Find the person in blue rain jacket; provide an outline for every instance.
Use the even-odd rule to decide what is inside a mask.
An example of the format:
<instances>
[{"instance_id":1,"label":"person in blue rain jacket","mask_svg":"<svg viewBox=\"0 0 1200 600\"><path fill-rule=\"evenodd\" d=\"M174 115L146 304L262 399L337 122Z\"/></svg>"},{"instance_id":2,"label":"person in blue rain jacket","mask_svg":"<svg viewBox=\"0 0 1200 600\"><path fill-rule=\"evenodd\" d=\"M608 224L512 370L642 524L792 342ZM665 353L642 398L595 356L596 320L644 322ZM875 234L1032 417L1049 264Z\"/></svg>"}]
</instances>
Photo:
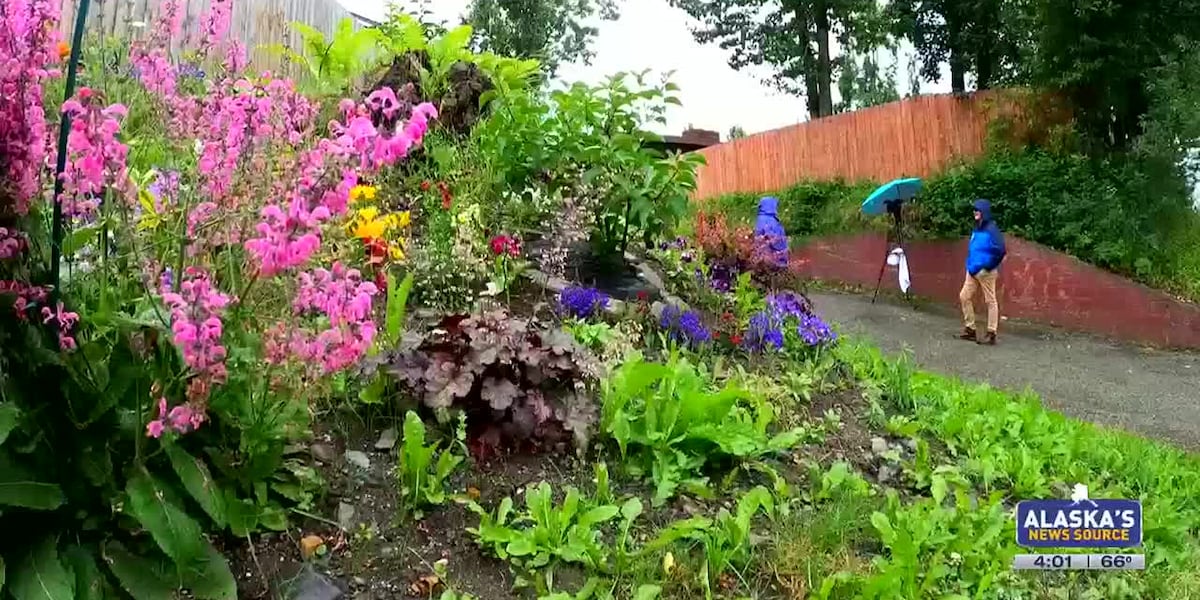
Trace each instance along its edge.
<instances>
[{"instance_id":1,"label":"person in blue rain jacket","mask_svg":"<svg viewBox=\"0 0 1200 600\"><path fill-rule=\"evenodd\" d=\"M785 230L778 217L778 200L773 197L765 197L760 200L754 232L756 236L765 239L766 250L769 254L769 260L776 266L782 268L788 265L788 240Z\"/></svg>"},{"instance_id":2,"label":"person in blue rain jacket","mask_svg":"<svg viewBox=\"0 0 1200 600\"><path fill-rule=\"evenodd\" d=\"M966 261L966 277L960 293L960 300L965 328L959 338L989 345L995 345L999 316L996 288L998 270L1006 255L1004 238L992 215L990 202L979 198L973 204L975 224L969 243ZM985 337L981 340L977 337L974 304L974 298L978 290L982 290L987 310L987 328Z\"/></svg>"}]
</instances>

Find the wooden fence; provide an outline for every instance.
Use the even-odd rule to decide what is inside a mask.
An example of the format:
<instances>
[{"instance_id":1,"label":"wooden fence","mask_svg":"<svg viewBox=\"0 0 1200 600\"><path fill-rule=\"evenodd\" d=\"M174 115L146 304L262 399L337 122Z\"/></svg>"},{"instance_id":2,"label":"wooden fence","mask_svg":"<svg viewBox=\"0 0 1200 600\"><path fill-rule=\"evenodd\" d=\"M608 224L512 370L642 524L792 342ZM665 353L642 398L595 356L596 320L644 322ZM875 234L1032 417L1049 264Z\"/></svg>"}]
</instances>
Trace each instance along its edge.
<instances>
[{"instance_id":1,"label":"wooden fence","mask_svg":"<svg viewBox=\"0 0 1200 600\"><path fill-rule=\"evenodd\" d=\"M923 96L803 123L758 134L701 150L708 163L700 169L695 199L701 200L731 193L758 193L779 190L805 180L838 178L850 181L885 181L906 176L927 177L958 158L978 156L983 153L989 123L1003 109L1013 105L999 93L989 92L962 97L947 95Z\"/></svg>"},{"instance_id":2,"label":"wooden fence","mask_svg":"<svg viewBox=\"0 0 1200 600\"><path fill-rule=\"evenodd\" d=\"M300 37L291 28L292 21L303 22L330 35L341 20L352 15L335 0L234 0L230 35L245 46L256 69L295 75L285 59L267 50L266 45L281 44L299 50ZM88 17L88 33L108 37L126 37L137 38L147 35L153 26L161 0L91 0ZM181 0L184 16L182 30L185 36L193 36L199 31L201 14L207 9L210 0ZM62 0L61 31L69 39L80 0Z\"/></svg>"}]
</instances>

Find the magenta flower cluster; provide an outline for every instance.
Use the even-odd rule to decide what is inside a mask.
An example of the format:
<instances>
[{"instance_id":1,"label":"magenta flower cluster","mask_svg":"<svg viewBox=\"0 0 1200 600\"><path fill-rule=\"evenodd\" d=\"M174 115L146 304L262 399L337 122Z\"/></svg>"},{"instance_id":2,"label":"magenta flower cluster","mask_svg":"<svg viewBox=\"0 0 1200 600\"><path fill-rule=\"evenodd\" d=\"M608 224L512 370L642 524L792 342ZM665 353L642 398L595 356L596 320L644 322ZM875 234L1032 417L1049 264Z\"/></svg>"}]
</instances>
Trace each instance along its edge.
<instances>
[{"instance_id":1,"label":"magenta flower cluster","mask_svg":"<svg viewBox=\"0 0 1200 600\"><path fill-rule=\"evenodd\" d=\"M8 229L4 227L0 227L0 259L8 259L18 256L27 246L27 238L23 232Z\"/></svg>"},{"instance_id":2,"label":"magenta flower cluster","mask_svg":"<svg viewBox=\"0 0 1200 600\"><path fill-rule=\"evenodd\" d=\"M226 350L222 343L223 326L220 315L231 302L230 297L216 289L207 273L197 267L190 267L185 270L178 292L169 291L162 294L163 301L171 311L171 323L174 343L182 352L185 362L193 374L188 391L189 399L195 402L204 402L214 385L223 383L227 376L225 362Z\"/></svg>"},{"instance_id":3,"label":"magenta flower cluster","mask_svg":"<svg viewBox=\"0 0 1200 600\"><path fill-rule=\"evenodd\" d=\"M41 177L52 148L43 106L43 86L45 81L59 75L57 47L60 37L58 27L60 1L56 0L4 0L0 16L0 98L5 99L0 104L0 153L5 159L0 177L1 197L9 196L13 201L12 212L22 216L27 212L29 201L38 195L42 181Z\"/></svg>"},{"instance_id":4,"label":"magenta flower cluster","mask_svg":"<svg viewBox=\"0 0 1200 600\"><path fill-rule=\"evenodd\" d=\"M320 268L299 275L300 286L294 302L294 309L298 315L325 317L328 327L314 334L301 330L293 331L289 341L293 354L308 364L321 364L325 373L333 373L353 366L364 356L374 341L377 331L372 316L372 301L379 291L375 284L364 280L357 269L348 269L340 263L335 263L330 271Z\"/></svg>"},{"instance_id":5,"label":"magenta flower cluster","mask_svg":"<svg viewBox=\"0 0 1200 600\"><path fill-rule=\"evenodd\" d=\"M126 166L128 147L116 139L121 120L126 116L127 109L118 103L104 108L98 96L88 88L80 88L74 98L64 103L62 109L63 114L71 117L71 128L67 144L68 160L61 178L63 182L62 202L64 215L86 221L94 219L105 191L111 188L122 192L128 189Z\"/></svg>"}]
</instances>

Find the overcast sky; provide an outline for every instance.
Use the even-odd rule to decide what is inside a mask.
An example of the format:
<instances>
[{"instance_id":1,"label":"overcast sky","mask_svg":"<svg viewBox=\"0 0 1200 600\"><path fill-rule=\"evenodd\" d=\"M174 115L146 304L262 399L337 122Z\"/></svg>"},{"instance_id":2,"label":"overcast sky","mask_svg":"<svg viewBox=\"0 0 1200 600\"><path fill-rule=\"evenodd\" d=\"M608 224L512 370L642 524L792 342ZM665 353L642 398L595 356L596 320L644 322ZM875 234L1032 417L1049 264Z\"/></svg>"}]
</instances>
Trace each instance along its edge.
<instances>
[{"instance_id":1,"label":"overcast sky","mask_svg":"<svg viewBox=\"0 0 1200 600\"><path fill-rule=\"evenodd\" d=\"M732 126L739 125L750 134L800 122L807 117L803 99L783 95L760 82L767 71L736 71L728 66L728 53L715 45L701 45L695 42L689 30L692 21L682 10L671 8L665 0L624 0L619 21L600 23L600 32L592 47L596 54L591 65L565 65L559 69L559 78L565 82L581 81L597 83L607 76L621 71L634 72L650 69L654 73L674 72L672 79L680 87L681 107L671 107L665 133L678 133L689 125L721 132L723 138ZM381 19L386 11L385 0L338 0L348 9L369 18ZM438 18L457 23L469 0L434 0L434 10ZM907 61L910 53L902 49L897 75L902 93L907 91ZM923 85L925 93L948 91L948 86ZM892 58L885 52L881 52L880 60Z\"/></svg>"}]
</instances>

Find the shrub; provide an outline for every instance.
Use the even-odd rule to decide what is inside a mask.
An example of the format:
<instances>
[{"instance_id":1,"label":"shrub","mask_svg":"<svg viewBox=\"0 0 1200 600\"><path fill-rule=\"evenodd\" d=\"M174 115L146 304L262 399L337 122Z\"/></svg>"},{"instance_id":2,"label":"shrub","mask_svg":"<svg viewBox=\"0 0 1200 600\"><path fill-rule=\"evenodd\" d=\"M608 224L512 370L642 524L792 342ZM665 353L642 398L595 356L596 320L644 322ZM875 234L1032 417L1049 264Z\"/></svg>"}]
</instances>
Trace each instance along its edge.
<instances>
[{"instance_id":1,"label":"shrub","mask_svg":"<svg viewBox=\"0 0 1200 600\"><path fill-rule=\"evenodd\" d=\"M594 356L578 345L570 334L558 328L543 327L535 322L511 316L503 309L474 314L446 316L418 342L415 348L397 351L389 360L387 371L411 389L424 405L436 411L444 418L451 409L465 411L471 427L486 440L557 442L563 433L570 432L580 448L586 446L590 428L595 421L596 409L586 384L598 371Z\"/></svg>"}]
</instances>

